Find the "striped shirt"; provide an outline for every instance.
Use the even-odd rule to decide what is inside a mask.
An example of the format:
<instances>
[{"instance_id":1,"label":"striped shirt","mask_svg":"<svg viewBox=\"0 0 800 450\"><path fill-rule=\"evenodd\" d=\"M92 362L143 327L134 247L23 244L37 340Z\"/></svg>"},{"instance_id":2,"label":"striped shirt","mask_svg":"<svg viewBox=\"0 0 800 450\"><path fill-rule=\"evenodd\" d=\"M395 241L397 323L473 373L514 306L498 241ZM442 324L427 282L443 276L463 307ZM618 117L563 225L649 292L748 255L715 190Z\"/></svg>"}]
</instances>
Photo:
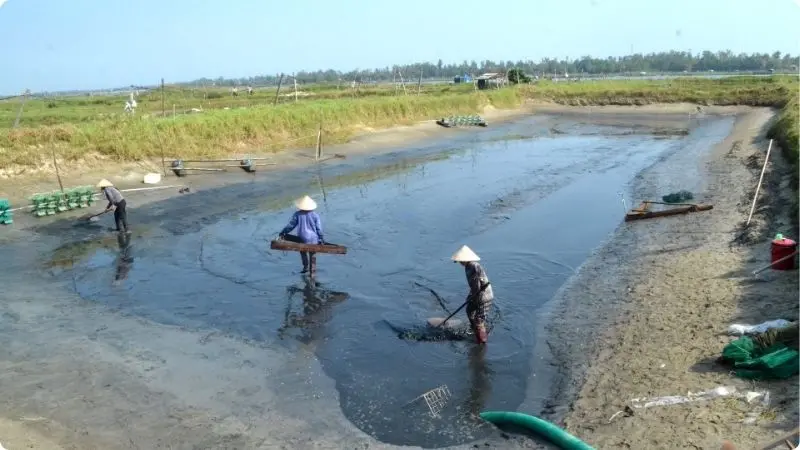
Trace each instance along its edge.
<instances>
[{"instance_id":1,"label":"striped shirt","mask_svg":"<svg viewBox=\"0 0 800 450\"><path fill-rule=\"evenodd\" d=\"M476 295L481 289L485 285L489 283L488 277L485 271L478 262L468 262L465 266L465 271L467 280L470 290L470 296L477 296L475 298L471 298L472 302L479 305L490 305L493 299L493 293L491 285L487 286L480 295Z\"/></svg>"}]
</instances>

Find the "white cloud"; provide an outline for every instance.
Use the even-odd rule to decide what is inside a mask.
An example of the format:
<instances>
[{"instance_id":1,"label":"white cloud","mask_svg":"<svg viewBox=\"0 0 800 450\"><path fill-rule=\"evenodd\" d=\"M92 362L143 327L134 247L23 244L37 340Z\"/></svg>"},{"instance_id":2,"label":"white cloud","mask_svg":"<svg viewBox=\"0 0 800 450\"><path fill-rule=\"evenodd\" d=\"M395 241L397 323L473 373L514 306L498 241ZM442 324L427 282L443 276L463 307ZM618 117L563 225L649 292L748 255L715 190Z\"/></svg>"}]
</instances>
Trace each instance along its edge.
<instances>
[{"instance_id":1,"label":"white cloud","mask_svg":"<svg viewBox=\"0 0 800 450\"><path fill-rule=\"evenodd\" d=\"M2 7L4 3L6 3L7 0L0 0L0 7Z\"/></svg>"}]
</instances>

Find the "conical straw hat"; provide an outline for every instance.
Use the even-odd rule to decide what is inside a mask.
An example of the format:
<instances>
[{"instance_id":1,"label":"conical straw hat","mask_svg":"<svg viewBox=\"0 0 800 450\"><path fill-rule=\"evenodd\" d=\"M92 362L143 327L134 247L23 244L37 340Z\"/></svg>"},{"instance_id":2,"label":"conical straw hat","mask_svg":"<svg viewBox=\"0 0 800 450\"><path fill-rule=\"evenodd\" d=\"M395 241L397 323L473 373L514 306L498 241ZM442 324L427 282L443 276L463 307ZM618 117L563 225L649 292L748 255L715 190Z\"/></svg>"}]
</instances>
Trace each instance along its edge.
<instances>
[{"instance_id":1,"label":"conical straw hat","mask_svg":"<svg viewBox=\"0 0 800 450\"><path fill-rule=\"evenodd\" d=\"M479 256L475 253L468 247L466 245L461 247L458 251L453 254L451 258L453 261L460 262L465 262L480 261Z\"/></svg>"},{"instance_id":2,"label":"conical straw hat","mask_svg":"<svg viewBox=\"0 0 800 450\"><path fill-rule=\"evenodd\" d=\"M310 211L315 210L317 206L316 202L307 195L295 201L295 206L300 210L306 211Z\"/></svg>"},{"instance_id":3,"label":"conical straw hat","mask_svg":"<svg viewBox=\"0 0 800 450\"><path fill-rule=\"evenodd\" d=\"M111 182L106 179L102 179L97 185L97 188L112 187L113 185Z\"/></svg>"}]
</instances>

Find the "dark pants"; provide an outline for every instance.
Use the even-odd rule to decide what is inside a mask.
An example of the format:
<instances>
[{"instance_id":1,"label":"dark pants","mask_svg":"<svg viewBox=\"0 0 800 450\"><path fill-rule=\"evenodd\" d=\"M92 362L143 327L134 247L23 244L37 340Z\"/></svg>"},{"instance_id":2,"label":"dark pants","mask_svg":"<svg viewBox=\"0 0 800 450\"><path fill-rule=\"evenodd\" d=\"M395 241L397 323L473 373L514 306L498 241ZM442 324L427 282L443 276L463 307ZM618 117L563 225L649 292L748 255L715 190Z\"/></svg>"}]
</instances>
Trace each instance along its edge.
<instances>
[{"instance_id":1,"label":"dark pants","mask_svg":"<svg viewBox=\"0 0 800 450\"><path fill-rule=\"evenodd\" d=\"M312 273L316 271L316 254L313 252L300 252L300 254L304 272L307 271L311 271ZM293 235L288 234L284 235L284 239L291 242L306 244L300 237Z\"/></svg>"},{"instance_id":2,"label":"dark pants","mask_svg":"<svg viewBox=\"0 0 800 450\"><path fill-rule=\"evenodd\" d=\"M124 199L115 205L114 215L116 226L117 231L127 231L128 227L127 220L126 206L126 202Z\"/></svg>"},{"instance_id":3,"label":"dark pants","mask_svg":"<svg viewBox=\"0 0 800 450\"><path fill-rule=\"evenodd\" d=\"M467 305L466 312L472 330L475 335L477 344L485 344L488 339L488 333L486 329L486 322L488 311L491 307L491 302L472 301Z\"/></svg>"}]
</instances>

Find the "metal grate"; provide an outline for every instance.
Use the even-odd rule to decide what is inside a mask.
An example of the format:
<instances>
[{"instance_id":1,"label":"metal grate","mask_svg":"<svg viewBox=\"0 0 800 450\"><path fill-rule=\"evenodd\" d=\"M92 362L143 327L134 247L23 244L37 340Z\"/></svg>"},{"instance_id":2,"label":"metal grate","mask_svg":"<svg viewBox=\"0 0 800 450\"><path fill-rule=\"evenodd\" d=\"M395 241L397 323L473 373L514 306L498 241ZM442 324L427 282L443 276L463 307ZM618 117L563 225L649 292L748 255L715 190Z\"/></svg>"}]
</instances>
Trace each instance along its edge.
<instances>
[{"instance_id":1,"label":"metal grate","mask_svg":"<svg viewBox=\"0 0 800 450\"><path fill-rule=\"evenodd\" d=\"M423 399L429 410L431 417L439 417L439 413L444 409L451 397L450 391L446 385L442 385L423 394L415 398L406 404L406 406L416 402L421 399Z\"/></svg>"}]
</instances>

